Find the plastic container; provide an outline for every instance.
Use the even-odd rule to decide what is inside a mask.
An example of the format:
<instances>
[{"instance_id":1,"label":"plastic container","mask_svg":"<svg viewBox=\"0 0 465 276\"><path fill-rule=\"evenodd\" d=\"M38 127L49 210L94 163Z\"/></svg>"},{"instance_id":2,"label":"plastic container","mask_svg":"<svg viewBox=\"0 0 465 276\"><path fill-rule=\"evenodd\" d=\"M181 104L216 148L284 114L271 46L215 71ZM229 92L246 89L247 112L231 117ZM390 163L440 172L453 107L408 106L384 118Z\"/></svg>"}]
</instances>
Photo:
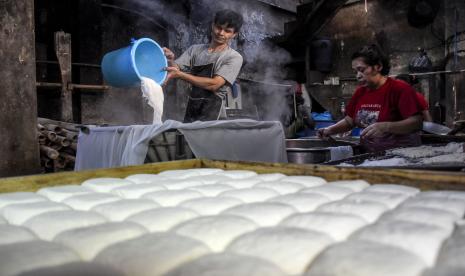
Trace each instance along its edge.
<instances>
[{"instance_id":1,"label":"plastic container","mask_svg":"<svg viewBox=\"0 0 465 276\"><path fill-rule=\"evenodd\" d=\"M154 40L147 38L142 38L137 40L132 40L130 46L113 51L108 53L103 57L101 66L103 75L106 83L115 87L129 87L140 86L141 77L146 77L154 80L159 84L163 83L168 73L164 69L167 65L167 60L162 49Z\"/></svg>"},{"instance_id":2,"label":"plastic container","mask_svg":"<svg viewBox=\"0 0 465 276\"><path fill-rule=\"evenodd\" d=\"M324 111L326 112L320 113L312 112L311 114L313 119L319 121L332 121L333 119L331 113L328 111Z\"/></svg>"},{"instance_id":3,"label":"plastic container","mask_svg":"<svg viewBox=\"0 0 465 276\"><path fill-rule=\"evenodd\" d=\"M361 128L356 127L352 129L351 136L358 137L359 137L363 129Z\"/></svg>"},{"instance_id":4,"label":"plastic container","mask_svg":"<svg viewBox=\"0 0 465 276\"><path fill-rule=\"evenodd\" d=\"M335 121L330 121L326 120L322 121L318 120L314 120L315 124L315 130L322 129L320 128L325 128L335 124L337 122Z\"/></svg>"}]
</instances>

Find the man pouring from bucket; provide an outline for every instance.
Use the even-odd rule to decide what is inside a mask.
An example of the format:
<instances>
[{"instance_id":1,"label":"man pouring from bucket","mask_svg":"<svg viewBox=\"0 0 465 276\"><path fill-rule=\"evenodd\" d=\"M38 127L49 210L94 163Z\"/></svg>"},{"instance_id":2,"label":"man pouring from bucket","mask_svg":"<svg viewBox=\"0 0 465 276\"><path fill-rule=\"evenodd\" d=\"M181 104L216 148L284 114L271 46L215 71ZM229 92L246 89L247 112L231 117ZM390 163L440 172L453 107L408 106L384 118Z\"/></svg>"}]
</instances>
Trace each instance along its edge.
<instances>
[{"instance_id":1,"label":"man pouring from bucket","mask_svg":"<svg viewBox=\"0 0 465 276\"><path fill-rule=\"evenodd\" d=\"M168 76L167 80L172 79L181 79L191 84L192 88L189 97L185 115L184 122L204 121L217 120L221 117L225 116L225 98L240 71L243 60L242 56L236 51L228 46L230 41L236 37L243 23L243 19L241 15L231 10L221 10L215 14L211 28L211 40L209 44L203 44L193 45L186 50L180 57L175 60L175 55L169 48L163 48L165 55L168 60L168 66L166 69Z\"/></svg>"}]
</instances>

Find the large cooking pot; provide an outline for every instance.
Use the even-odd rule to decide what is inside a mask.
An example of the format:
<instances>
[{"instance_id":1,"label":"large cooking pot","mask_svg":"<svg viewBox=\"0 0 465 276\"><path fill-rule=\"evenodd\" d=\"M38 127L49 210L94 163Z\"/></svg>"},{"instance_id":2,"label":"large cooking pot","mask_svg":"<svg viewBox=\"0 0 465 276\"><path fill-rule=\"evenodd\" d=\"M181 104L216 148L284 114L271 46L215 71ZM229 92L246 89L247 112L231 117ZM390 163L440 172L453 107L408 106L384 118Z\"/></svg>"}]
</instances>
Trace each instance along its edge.
<instances>
[{"instance_id":1,"label":"large cooking pot","mask_svg":"<svg viewBox=\"0 0 465 276\"><path fill-rule=\"evenodd\" d=\"M308 138L304 139L286 139L286 148L288 160L289 163L308 164L313 164L322 163L330 160L331 158L330 147L344 146L348 145L352 147L354 151L354 155L360 153L360 149L356 140L355 139L347 140L325 141L318 138Z\"/></svg>"}]
</instances>

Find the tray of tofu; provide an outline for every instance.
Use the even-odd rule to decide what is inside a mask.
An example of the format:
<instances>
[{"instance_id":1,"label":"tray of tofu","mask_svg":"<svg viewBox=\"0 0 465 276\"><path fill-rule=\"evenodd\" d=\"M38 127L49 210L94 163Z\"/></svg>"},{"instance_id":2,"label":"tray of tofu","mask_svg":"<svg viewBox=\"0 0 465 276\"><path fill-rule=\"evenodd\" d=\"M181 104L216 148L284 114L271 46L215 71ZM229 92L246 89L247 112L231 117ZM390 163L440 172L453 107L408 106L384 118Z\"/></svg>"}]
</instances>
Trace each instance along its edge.
<instances>
[{"instance_id":1,"label":"tray of tofu","mask_svg":"<svg viewBox=\"0 0 465 276\"><path fill-rule=\"evenodd\" d=\"M465 253L465 192L450 190L422 190L414 186L382 181L368 181L362 177L367 170L278 164L247 164L223 162L203 162L201 168L198 161L188 161L196 167L175 167L162 164L91 171L0 180L0 187L16 186L18 190L32 184L33 191L10 191L0 194L0 275L226 275L305 275L310 276L329 275L392 276L464 275L463 257ZM457 189L465 189L464 176L443 174L440 181L455 181ZM337 173L359 179L335 180Z\"/></svg>"}]
</instances>

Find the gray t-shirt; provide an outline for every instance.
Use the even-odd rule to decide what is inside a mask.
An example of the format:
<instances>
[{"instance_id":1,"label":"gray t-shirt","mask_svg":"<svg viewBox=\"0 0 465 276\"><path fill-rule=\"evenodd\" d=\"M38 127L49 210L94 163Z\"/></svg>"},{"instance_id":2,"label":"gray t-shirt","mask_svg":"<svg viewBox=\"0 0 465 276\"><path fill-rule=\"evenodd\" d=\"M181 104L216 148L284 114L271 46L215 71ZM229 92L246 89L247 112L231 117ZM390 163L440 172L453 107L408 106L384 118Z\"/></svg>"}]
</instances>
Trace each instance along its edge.
<instances>
[{"instance_id":1,"label":"gray t-shirt","mask_svg":"<svg viewBox=\"0 0 465 276\"><path fill-rule=\"evenodd\" d=\"M217 95L224 98L233 83L237 77L241 68L243 60L242 56L236 51L230 47L220 52L214 52L212 53L208 52L209 44L196 44L198 45L193 45L186 50L175 62L180 68L183 71L189 72L192 67L213 64L213 76L217 75L222 77L226 80L226 84L221 87L217 92Z\"/></svg>"}]
</instances>

